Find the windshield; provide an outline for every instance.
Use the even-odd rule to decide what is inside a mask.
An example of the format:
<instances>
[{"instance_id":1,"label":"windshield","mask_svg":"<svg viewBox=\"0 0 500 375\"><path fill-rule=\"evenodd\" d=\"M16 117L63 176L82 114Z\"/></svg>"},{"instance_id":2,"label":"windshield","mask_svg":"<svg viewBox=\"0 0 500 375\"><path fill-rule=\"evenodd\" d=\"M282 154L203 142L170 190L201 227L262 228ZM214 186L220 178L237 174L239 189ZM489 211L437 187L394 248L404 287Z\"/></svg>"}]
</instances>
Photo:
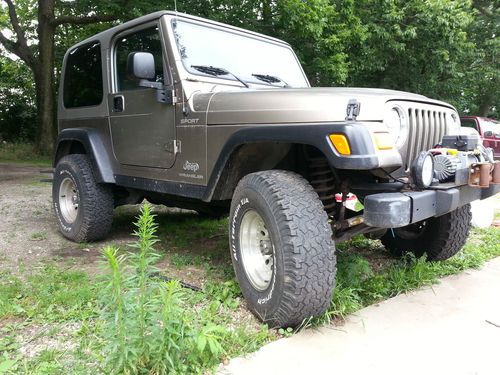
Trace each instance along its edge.
<instances>
[{"instance_id":1,"label":"windshield","mask_svg":"<svg viewBox=\"0 0 500 375\"><path fill-rule=\"evenodd\" d=\"M293 87L309 87L293 51L287 46L228 31L217 29L207 26L177 20L173 22L173 28L178 49L184 66L190 73L200 75L207 75L192 67L199 66L221 68L237 76L246 82L260 84L266 84L276 87L286 85ZM273 81L263 80L262 76L280 77ZM235 80L231 74L220 77Z\"/></svg>"}]
</instances>

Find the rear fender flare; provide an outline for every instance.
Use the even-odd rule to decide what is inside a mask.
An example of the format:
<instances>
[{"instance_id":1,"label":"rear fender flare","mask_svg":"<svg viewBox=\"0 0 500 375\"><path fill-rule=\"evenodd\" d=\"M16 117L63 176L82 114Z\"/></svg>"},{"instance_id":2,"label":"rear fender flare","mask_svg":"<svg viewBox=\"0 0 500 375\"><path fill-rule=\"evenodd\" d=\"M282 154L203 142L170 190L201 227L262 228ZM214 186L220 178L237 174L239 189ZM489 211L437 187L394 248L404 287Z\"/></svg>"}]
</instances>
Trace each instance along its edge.
<instances>
[{"instance_id":1,"label":"rear fender flare","mask_svg":"<svg viewBox=\"0 0 500 375\"><path fill-rule=\"evenodd\" d=\"M95 175L98 182L107 183L115 183L115 178L113 164L109 154L109 150L105 147L100 134L96 129L90 128L69 128L61 131L58 137L56 151L53 164L54 168L57 163L62 157L71 153L70 150L71 145L75 142L79 143L83 146L85 153L89 156Z\"/></svg>"}]
</instances>

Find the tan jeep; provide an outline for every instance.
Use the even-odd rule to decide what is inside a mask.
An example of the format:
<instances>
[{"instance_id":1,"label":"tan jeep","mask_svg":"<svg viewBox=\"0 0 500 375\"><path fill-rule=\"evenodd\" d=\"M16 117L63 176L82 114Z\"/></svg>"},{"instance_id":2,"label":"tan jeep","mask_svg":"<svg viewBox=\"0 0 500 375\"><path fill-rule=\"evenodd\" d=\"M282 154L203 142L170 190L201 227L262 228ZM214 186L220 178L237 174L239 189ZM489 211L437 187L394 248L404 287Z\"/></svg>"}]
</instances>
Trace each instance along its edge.
<instances>
[{"instance_id":1,"label":"tan jeep","mask_svg":"<svg viewBox=\"0 0 500 375\"><path fill-rule=\"evenodd\" d=\"M73 241L92 241L104 238L111 228L114 207L143 201L196 210L200 213L216 216L229 214L230 252L239 283L250 308L259 318L273 326L296 326L309 317L323 313L329 306L335 282L335 243L359 234L377 235L392 253L412 252L432 260L446 259L458 252L467 240L470 224L469 202L491 196L500 190L500 168L493 160L491 151L482 147L474 136L461 136L458 113L451 105L410 93L377 89L335 88L311 88L295 54L287 43L267 36L187 15L164 11L151 14L104 31L72 47L65 55L59 94L58 122L60 130L54 164L53 201L61 233Z\"/></svg>"}]
</instances>

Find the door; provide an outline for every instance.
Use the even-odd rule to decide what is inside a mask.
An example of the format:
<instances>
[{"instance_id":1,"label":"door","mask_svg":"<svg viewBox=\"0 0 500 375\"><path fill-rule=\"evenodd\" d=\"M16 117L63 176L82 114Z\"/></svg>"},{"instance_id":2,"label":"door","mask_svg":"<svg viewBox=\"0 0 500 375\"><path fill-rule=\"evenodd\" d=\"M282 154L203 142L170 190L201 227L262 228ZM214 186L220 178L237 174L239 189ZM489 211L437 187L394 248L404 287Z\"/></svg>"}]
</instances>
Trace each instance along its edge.
<instances>
[{"instance_id":1,"label":"door","mask_svg":"<svg viewBox=\"0 0 500 375\"><path fill-rule=\"evenodd\" d=\"M110 115L110 124L114 154L119 162L128 165L168 169L174 164L175 156L174 142L175 138L175 109L173 105L159 102L157 98L157 89L140 87L138 82L127 75L127 60L130 53L135 52L148 52L153 54L155 61L156 82L160 82L165 85L170 84L170 78L167 73L165 54L157 24L117 37L115 41L112 57L114 66L114 93L110 94L108 99Z\"/></svg>"}]
</instances>

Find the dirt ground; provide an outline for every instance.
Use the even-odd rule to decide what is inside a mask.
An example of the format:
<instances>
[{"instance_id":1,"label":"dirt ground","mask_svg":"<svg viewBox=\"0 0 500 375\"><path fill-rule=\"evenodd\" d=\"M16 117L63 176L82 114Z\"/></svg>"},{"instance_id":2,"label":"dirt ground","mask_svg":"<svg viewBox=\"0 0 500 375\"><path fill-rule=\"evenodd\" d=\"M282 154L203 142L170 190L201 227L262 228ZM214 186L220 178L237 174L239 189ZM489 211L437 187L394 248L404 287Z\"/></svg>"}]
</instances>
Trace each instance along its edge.
<instances>
[{"instance_id":1,"label":"dirt ground","mask_svg":"<svg viewBox=\"0 0 500 375\"><path fill-rule=\"evenodd\" d=\"M40 172L48 168L28 166L17 164L0 164L0 270L7 269L15 273L20 269L27 269L47 260L53 260L63 262L72 262L77 264L78 268L93 273L97 269L96 263L99 259L101 250L107 245L126 245L134 240L131 234L133 227L132 223L139 210L139 206L125 206L115 210L115 223L107 240L90 244L78 244L68 241L58 232L56 220L52 210L51 183L39 181L52 176ZM196 268L189 267L181 272L170 266L168 257L162 262L161 268L169 268L169 276L193 283L198 286L202 286L204 279L203 270ZM159 215L164 217L180 210L157 206L153 209ZM493 198L496 207L500 208L500 195ZM385 259L385 254L371 253L372 257L376 255Z\"/></svg>"},{"instance_id":2,"label":"dirt ground","mask_svg":"<svg viewBox=\"0 0 500 375\"><path fill-rule=\"evenodd\" d=\"M101 250L107 245L123 246L134 241L132 234L134 217L139 213L139 206L125 206L115 210L115 219L119 216L107 240L89 244L78 244L67 240L59 233L52 207L51 182L41 182L42 179L52 178L50 174L40 172L49 168L28 166L17 164L0 164L0 270L9 270L16 274L20 269L28 270L45 261L56 261L62 263L74 263L79 269L94 273L98 268L97 263L100 259ZM188 282L195 279L197 284L201 284L203 280L202 270L183 269L183 280ZM167 215L179 210L156 206L153 211L160 215ZM168 276L177 277L177 270L173 269ZM167 258L161 263L165 267L169 267Z\"/></svg>"}]
</instances>

